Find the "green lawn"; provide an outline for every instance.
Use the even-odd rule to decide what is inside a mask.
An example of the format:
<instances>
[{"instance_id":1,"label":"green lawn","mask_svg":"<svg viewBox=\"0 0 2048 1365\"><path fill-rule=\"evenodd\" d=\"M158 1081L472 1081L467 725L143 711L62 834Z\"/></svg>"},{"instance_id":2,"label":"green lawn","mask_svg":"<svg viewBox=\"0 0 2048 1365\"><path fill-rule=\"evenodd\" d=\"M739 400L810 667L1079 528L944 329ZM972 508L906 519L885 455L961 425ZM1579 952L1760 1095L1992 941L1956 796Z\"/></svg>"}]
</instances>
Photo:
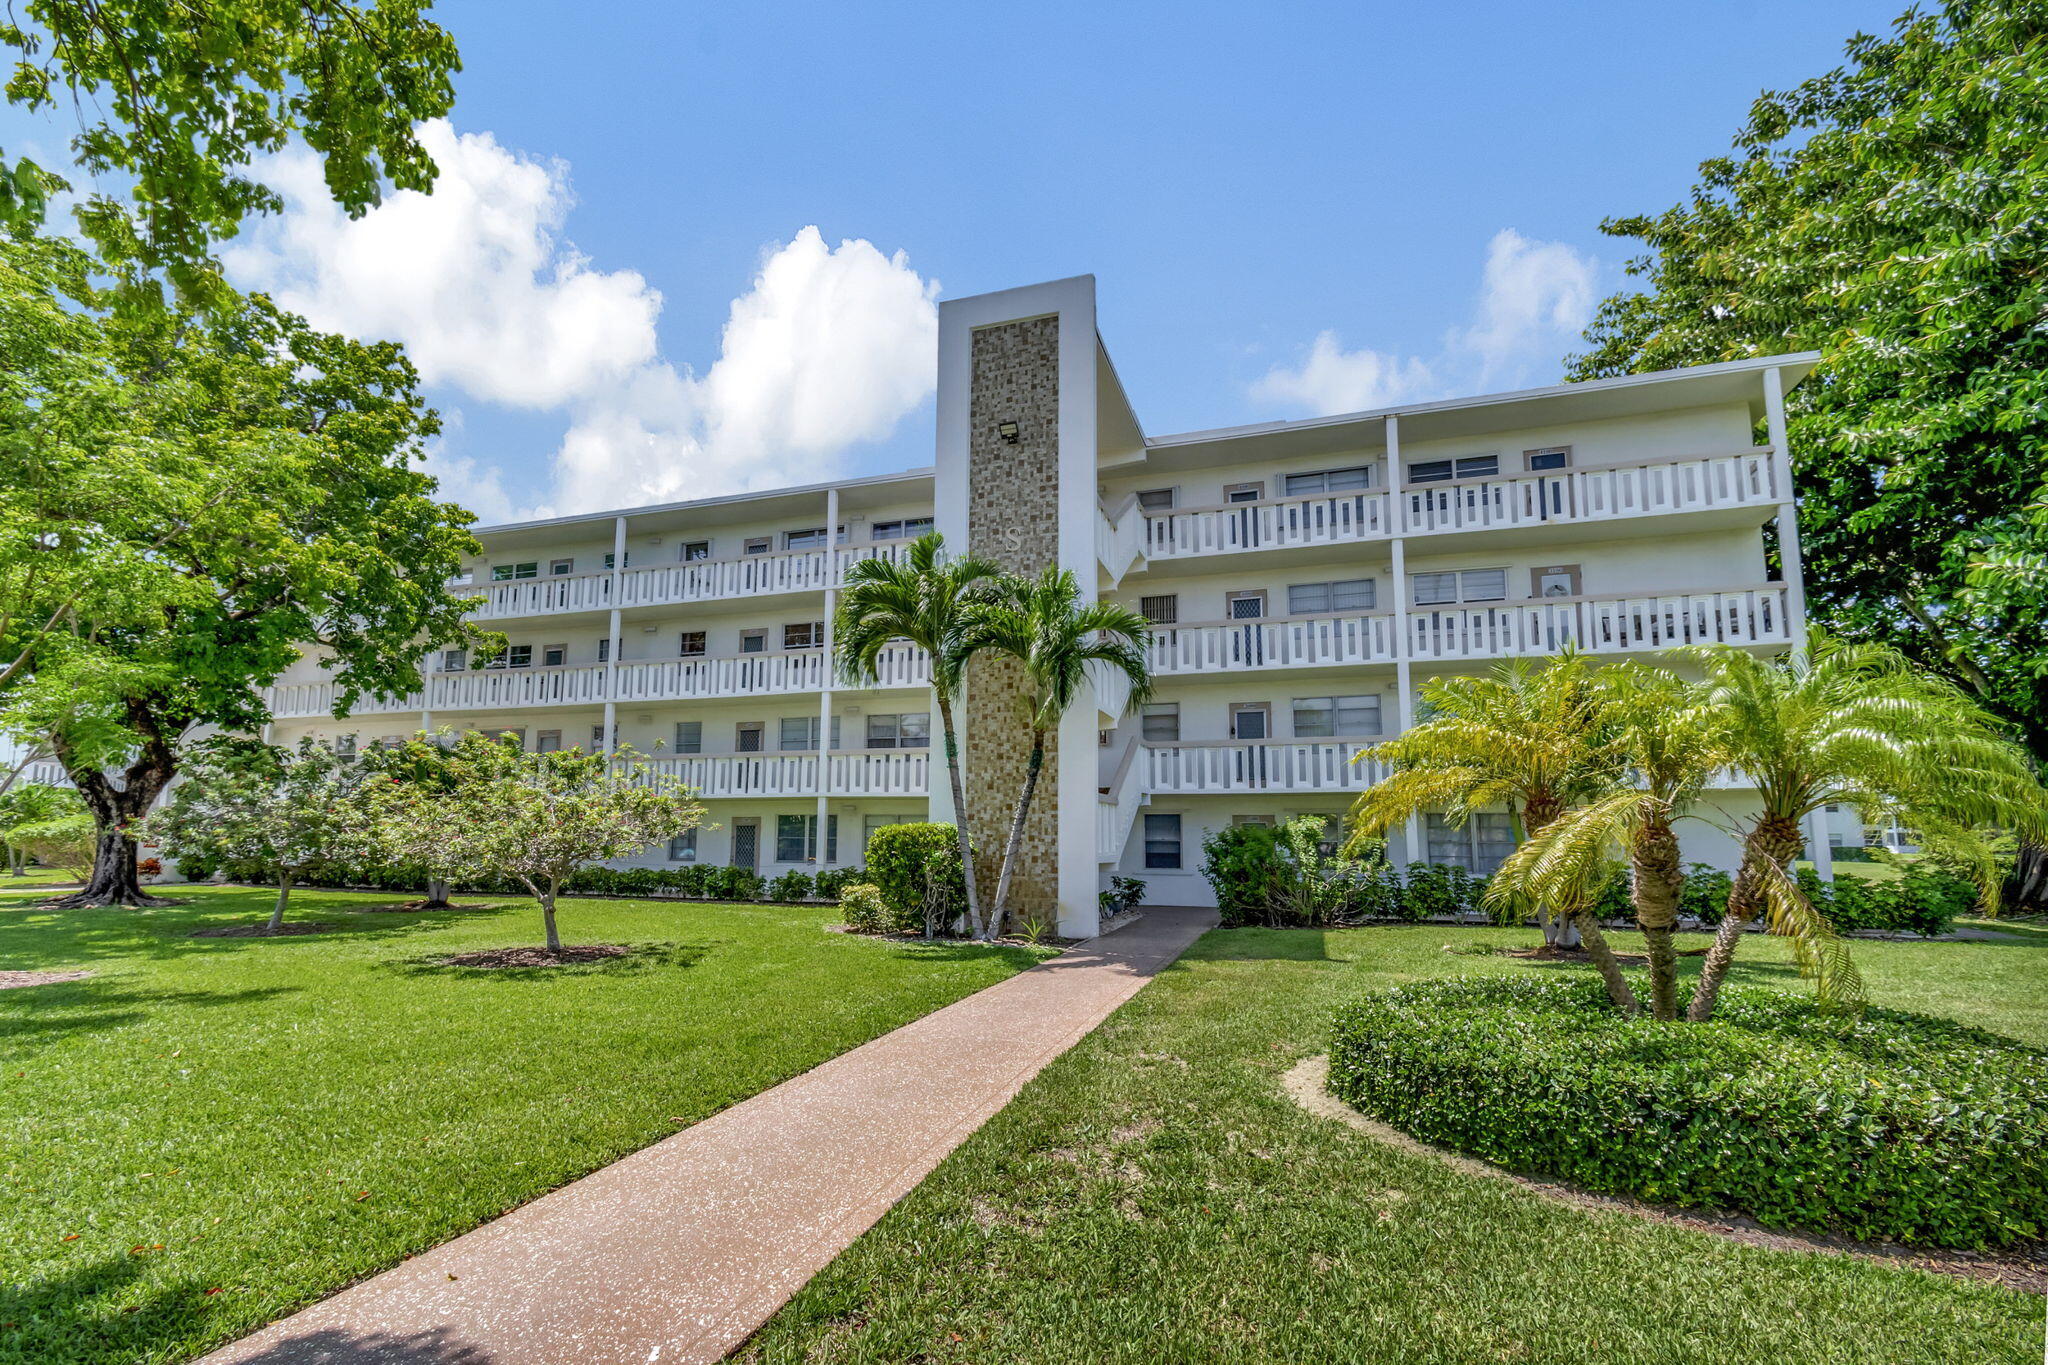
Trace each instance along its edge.
<instances>
[{"instance_id":1,"label":"green lawn","mask_svg":"<svg viewBox=\"0 0 2048 1365\"><path fill-rule=\"evenodd\" d=\"M1497 1362L1667 1365L1718 1360L1881 1363L2039 1360L2043 1305L2022 1293L1844 1258L1741 1247L1711 1236L1558 1205L1499 1180L1461 1174L1300 1110L1279 1092L1283 1072L1322 1049L1332 1009L1357 991L1443 973L1577 971L1444 951L1534 940L1530 931L1421 928L1215 932L1037 1081L770 1322L744 1357L755 1362L1324 1362L1371 1365ZM2048 1041L2048 930L2013 925L2022 943L1856 943L1856 957L1877 1002L1951 1015L2040 1046ZM1735 979L1798 989L1781 942L1747 940Z\"/></svg>"},{"instance_id":2,"label":"green lawn","mask_svg":"<svg viewBox=\"0 0 2048 1365\"><path fill-rule=\"evenodd\" d=\"M561 913L565 941L662 945L648 955L596 967L492 973L431 966L449 952L538 942L539 919L529 903L505 900L497 911L360 914L392 896L296 893L293 918L338 922L336 932L285 939L193 939L193 928L261 920L272 893L207 887L189 905L152 911L37 911L32 897L0 897L0 970L90 968L88 980L0 991L0 1362L183 1361L1030 964L1027 949L897 945L828 933L829 909L568 900Z\"/></svg>"}]
</instances>

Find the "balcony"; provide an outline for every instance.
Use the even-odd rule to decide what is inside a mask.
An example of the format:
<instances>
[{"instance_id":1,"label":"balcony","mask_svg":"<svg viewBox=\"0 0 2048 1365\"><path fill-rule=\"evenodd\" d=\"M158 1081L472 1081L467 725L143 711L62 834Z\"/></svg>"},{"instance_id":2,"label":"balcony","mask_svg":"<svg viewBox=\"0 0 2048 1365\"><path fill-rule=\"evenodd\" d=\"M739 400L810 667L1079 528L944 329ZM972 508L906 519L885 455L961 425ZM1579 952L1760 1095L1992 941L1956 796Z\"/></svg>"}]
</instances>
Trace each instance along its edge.
<instances>
[{"instance_id":1,"label":"balcony","mask_svg":"<svg viewBox=\"0 0 2048 1365\"><path fill-rule=\"evenodd\" d=\"M822 690L830 672L822 650L619 663L616 673L616 701L649 702L812 693ZM600 705L606 700L607 667L600 664L544 668L490 668L427 675L425 691L394 701L364 698L354 707L353 716L429 711L494 710L549 706ZM331 715L335 694L332 682L281 685L272 689L271 713L278 718ZM888 649L877 662L877 688L921 688L929 685L929 660L923 651L904 646Z\"/></svg>"},{"instance_id":2,"label":"balcony","mask_svg":"<svg viewBox=\"0 0 2048 1365\"><path fill-rule=\"evenodd\" d=\"M1588 653L1652 651L1693 644L1775 645L1792 643L1782 584L1714 592L1535 600L1485 605L1416 608L1408 618L1410 658L1416 661L1498 658L1550 654L1570 644Z\"/></svg>"},{"instance_id":3,"label":"balcony","mask_svg":"<svg viewBox=\"0 0 2048 1365\"><path fill-rule=\"evenodd\" d=\"M1144 792L1148 795L1195 795L1264 792L1288 793L1353 792L1365 789L1383 776L1378 764L1352 762L1360 750L1378 741L1369 739L1178 742L1140 744Z\"/></svg>"},{"instance_id":4,"label":"balcony","mask_svg":"<svg viewBox=\"0 0 2048 1365\"><path fill-rule=\"evenodd\" d=\"M639 772L677 778L706 798L783 797L924 797L928 795L929 753L924 750L842 752L669 757L645 761Z\"/></svg>"},{"instance_id":5,"label":"balcony","mask_svg":"<svg viewBox=\"0 0 2048 1365\"><path fill-rule=\"evenodd\" d=\"M1155 676L1211 672L1386 663L1394 660L1396 639L1392 615L1383 612L1160 626L1152 630L1148 646L1149 663Z\"/></svg>"},{"instance_id":6,"label":"balcony","mask_svg":"<svg viewBox=\"0 0 2048 1365\"><path fill-rule=\"evenodd\" d=\"M506 619L585 611L682 604L788 593L817 592L842 585L847 568L862 559L900 557L906 546L892 543L864 547L808 550L630 568L619 574L618 600L614 603L611 571L482 584L473 589L483 599L470 615L473 620Z\"/></svg>"},{"instance_id":7,"label":"balcony","mask_svg":"<svg viewBox=\"0 0 2048 1365\"><path fill-rule=\"evenodd\" d=\"M1733 508L1771 509L1786 499L1769 447L1722 455L1650 458L1633 462L1499 478L1479 478L1405 487L1398 492L1364 491L1148 512L1128 501L1114 513L1100 509L1096 531L1098 560L1113 584L1146 563L1296 547L1363 543L1401 536L1595 523L1622 519Z\"/></svg>"}]
</instances>

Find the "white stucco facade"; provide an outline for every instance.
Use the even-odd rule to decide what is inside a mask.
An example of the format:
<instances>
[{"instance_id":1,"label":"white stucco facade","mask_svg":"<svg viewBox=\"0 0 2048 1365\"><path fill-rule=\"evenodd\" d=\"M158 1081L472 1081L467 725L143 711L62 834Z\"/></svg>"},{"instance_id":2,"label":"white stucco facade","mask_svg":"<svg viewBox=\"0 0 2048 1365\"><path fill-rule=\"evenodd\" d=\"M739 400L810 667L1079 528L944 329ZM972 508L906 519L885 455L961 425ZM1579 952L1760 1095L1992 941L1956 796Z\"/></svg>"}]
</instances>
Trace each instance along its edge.
<instances>
[{"instance_id":1,"label":"white stucco facade","mask_svg":"<svg viewBox=\"0 0 2048 1365\"><path fill-rule=\"evenodd\" d=\"M636 862L750 862L764 873L859 862L867 833L883 822L950 815L924 661L905 649L874 688L836 683L824 634L846 566L861 556L895 553L928 528L967 548L976 374L969 341L981 327L1058 317L1056 559L1090 590L1150 615L1156 694L1146 714L1122 714L1120 696L1070 712L1057 735L1058 923L1067 934L1094 929L1097 891L1112 872L1146 878L1152 904L1206 904L1201 838L1230 821L1341 813L1374 773L1355 753L1413 723L1417 688L1433 674L1484 669L1507 655L1550 653L1567 641L1607 657L1648 657L1672 644L1717 641L1782 652L1803 634L1804 612L1780 396L1811 369L1813 356L1787 356L1343 416L1173 436L1143 432L1099 337L1089 276L942 304L934 467L834 484L483 529L466 587L485 596L476 619L506 634L513 654L492 669L434 657L421 695L366 703L339 720L318 659L304 659L274 688L272 740L353 735L361 745L435 726L517 732L529 747L627 745L703 789L711 817L692 847L648 849ZM1393 841L1397 860L1455 858L1485 872L1500 851L1490 832L1418 825ZM1753 798L1730 789L1685 833L1688 857L1727 866L1735 847L1723 829ZM1781 576L1766 569L1767 532L1787 551Z\"/></svg>"}]
</instances>

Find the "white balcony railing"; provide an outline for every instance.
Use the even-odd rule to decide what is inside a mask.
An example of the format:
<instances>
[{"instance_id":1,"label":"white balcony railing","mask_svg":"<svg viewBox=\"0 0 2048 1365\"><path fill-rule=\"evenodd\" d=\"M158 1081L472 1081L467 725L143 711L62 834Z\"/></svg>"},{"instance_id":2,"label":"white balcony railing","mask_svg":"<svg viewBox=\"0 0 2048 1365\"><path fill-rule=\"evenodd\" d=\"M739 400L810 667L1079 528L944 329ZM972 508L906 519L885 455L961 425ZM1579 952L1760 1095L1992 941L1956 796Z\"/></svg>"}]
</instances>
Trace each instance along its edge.
<instances>
[{"instance_id":1,"label":"white balcony railing","mask_svg":"<svg viewBox=\"0 0 2048 1365\"><path fill-rule=\"evenodd\" d=\"M1347 543L1382 538L1390 534L1390 513L1387 493L1367 491L1353 494L1323 495L1144 514L1143 554L1153 559L1210 555L1291 546Z\"/></svg>"},{"instance_id":2,"label":"white balcony railing","mask_svg":"<svg viewBox=\"0 0 2048 1365\"><path fill-rule=\"evenodd\" d=\"M1127 498L1114 513L1098 506L1096 533L1098 561L1114 585L1144 556L1147 525L1144 514L1134 495Z\"/></svg>"},{"instance_id":3,"label":"white balcony railing","mask_svg":"<svg viewBox=\"0 0 2048 1365\"><path fill-rule=\"evenodd\" d=\"M1135 741L1127 746L1118 764L1101 793L1098 805L1097 836L1098 859L1101 863L1114 864L1119 861L1140 807L1145 803L1147 795L1143 783L1145 770L1138 761L1143 750Z\"/></svg>"},{"instance_id":4,"label":"white balcony railing","mask_svg":"<svg viewBox=\"0 0 2048 1365\"><path fill-rule=\"evenodd\" d=\"M1148 649L1149 662L1154 675L1390 662L1395 656L1396 638L1391 614L1359 614L1156 626L1151 633Z\"/></svg>"},{"instance_id":5,"label":"white balcony railing","mask_svg":"<svg viewBox=\"0 0 2048 1365\"><path fill-rule=\"evenodd\" d=\"M646 761L638 771L676 777L706 798L749 797L925 797L928 793L930 754L922 750L791 753L669 757Z\"/></svg>"},{"instance_id":6,"label":"white balcony railing","mask_svg":"<svg viewBox=\"0 0 2048 1365\"><path fill-rule=\"evenodd\" d=\"M1411 658L1418 660L1493 658L1554 653L1569 643L1594 654L1657 649L1693 644L1789 644L1790 628L1782 585L1769 586L1713 592L1568 599L1545 599L1477 606L1415 608L1408 621Z\"/></svg>"},{"instance_id":7,"label":"white balcony railing","mask_svg":"<svg viewBox=\"0 0 2048 1365\"><path fill-rule=\"evenodd\" d=\"M1267 792L1359 791L1383 777L1377 764L1352 762L1360 750L1377 741L1370 739L1337 740L1227 741L1143 744L1144 790L1149 795Z\"/></svg>"},{"instance_id":8,"label":"white balcony railing","mask_svg":"<svg viewBox=\"0 0 2048 1365\"><path fill-rule=\"evenodd\" d=\"M817 591L840 586L850 565L868 558L896 558L906 551L904 544L888 544L786 552L628 568L619 575L618 601L614 602L610 571L457 587L457 593L473 592L483 598L470 619L486 620L625 607L668 605L782 593Z\"/></svg>"},{"instance_id":9,"label":"white balcony railing","mask_svg":"<svg viewBox=\"0 0 2048 1365\"><path fill-rule=\"evenodd\" d=\"M621 662L617 670L617 700L639 702L761 696L819 691L827 680L828 666L823 651L798 651L785 653ZM424 691L398 700L360 699L352 715L429 711L488 710L601 703L606 699L607 669L603 664L547 668L485 669L429 674ZM271 714L281 718L331 714L336 690L330 682L279 685L271 690ZM877 663L877 688L923 687L929 684L929 660L923 652L906 646L887 649Z\"/></svg>"},{"instance_id":10,"label":"white balcony railing","mask_svg":"<svg viewBox=\"0 0 2048 1365\"><path fill-rule=\"evenodd\" d=\"M1401 521L1405 535L1600 520L1747 505L1774 505L1783 501L1769 448L1728 455L1653 460L1496 479L1486 479L1406 488L1401 495Z\"/></svg>"}]
</instances>

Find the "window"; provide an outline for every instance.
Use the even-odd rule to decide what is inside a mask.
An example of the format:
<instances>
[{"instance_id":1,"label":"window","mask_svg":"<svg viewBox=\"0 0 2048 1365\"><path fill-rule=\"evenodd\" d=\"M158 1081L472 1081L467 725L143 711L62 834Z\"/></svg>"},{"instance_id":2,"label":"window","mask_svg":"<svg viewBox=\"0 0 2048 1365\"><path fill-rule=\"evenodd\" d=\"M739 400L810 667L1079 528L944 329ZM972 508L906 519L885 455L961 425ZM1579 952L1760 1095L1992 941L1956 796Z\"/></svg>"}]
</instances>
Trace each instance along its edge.
<instances>
[{"instance_id":1,"label":"window","mask_svg":"<svg viewBox=\"0 0 2048 1365\"><path fill-rule=\"evenodd\" d=\"M793 863L816 861L816 815L779 815L776 819L776 862ZM836 861L836 815L828 815L826 833L826 859L828 863Z\"/></svg>"},{"instance_id":2,"label":"window","mask_svg":"<svg viewBox=\"0 0 2048 1365\"><path fill-rule=\"evenodd\" d=\"M779 748L783 751L814 751L818 748L819 719L817 715L782 717L779 722ZM835 748L839 737L839 716L832 719L831 735Z\"/></svg>"},{"instance_id":3,"label":"window","mask_svg":"<svg viewBox=\"0 0 2048 1365\"><path fill-rule=\"evenodd\" d=\"M1144 819L1144 864L1147 869L1179 869L1182 865L1182 841L1181 816L1177 814L1145 814Z\"/></svg>"},{"instance_id":4,"label":"window","mask_svg":"<svg viewBox=\"0 0 2048 1365\"><path fill-rule=\"evenodd\" d=\"M735 751L741 753L757 753L762 751L764 746L764 725L759 722L743 722L736 725L735 740Z\"/></svg>"},{"instance_id":5,"label":"window","mask_svg":"<svg viewBox=\"0 0 2048 1365\"><path fill-rule=\"evenodd\" d=\"M1143 740L1157 742L1177 742L1180 738L1180 725L1179 704L1175 702L1147 703L1142 707L1140 717L1140 735Z\"/></svg>"},{"instance_id":6,"label":"window","mask_svg":"<svg viewBox=\"0 0 2048 1365\"><path fill-rule=\"evenodd\" d=\"M526 731L524 727L501 727L491 733L492 737L497 739L506 744L524 750L526 742Z\"/></svg>"},{"instance_id":7,"label":"window","mask_svg":"<svg viewBox=\"0 0 2048 1365\"><path fill-rule=\"evenodd\" d=\"M1284 481L1285 496L1297 496L1354 491L1368 488L1371 484L1371 469L1365 465L1288 475Z\"/></svg>"},{"instance_id":8,"label":"window","mask_svg":"<svg viewBox=\"0 0 2048 1365\"><path fill-rule=\"evenodd\" d=\"M1140 490L1136 495L1138 507L1145 512L1159 512L1170 511L1177 505L1177 489L1172 488Z\"/></svg>"},{"instance_id":9,"label":"window","mask_svg":"<svg viewBox=\"0 0 2048 1365\"><path fill-rule=\"evenodd\" d=\"M347 758L355 756L358 748L358 737L355 733L337 736L334 741L333 750L337 756Z\"/></svg>"},{"instance_id":10,"label":"window","mask_svg":"<svg viewBox=\"0 0 2048 1365\"><path fill-rule=\"evenodd\" d=\"M711 543L705 540L683 542L679 551L679 562L698 562L708 560L710 556Z\"/></svg>"},{"instance_id":11,"label":"window","mask_svg":"<svg viewBox=\"0 0 2048 1365\"><path fill-rule=\"evenodd\" d=\"M1259 501L1264 495L1264 482L1248 482L1226 485L1224 489L1224 501L1228 504L1239 504Z\"/></svg>"},{"instance_id":12,"label":"window","mask_svg":"<svg viewBox=\"0 0 2048 1365\"><path fill-rule=\"evenodd\" d=\"M541 654L543 667L559 667L566 663L567 649L565 643L542 646Z\"/></svg>"},{"instance_id":13,"label":"window","mask_svg":"<svg viewBox=\"0 0 2048 1365\"><path fill-rule=\"evenodd\" d=\"M786 623L782 629L783 648L787 650L819 648L824 645L824 627L822 622Z\"/></svg>"},{"instance_id":14,"label":"window","mask_svg":"<svg viewBox=\"0 0 2048 1365\"><path fill-rule=\"evenodd\" d=\"M1140 599L1140 614L1153 624L1173 624L1177 622L1177 593L1163 595L1145 596Z\"/></svg>"},{"instance_id":15,"label":"window","mask_svg":"<svg viewBox=\"0 0 2048 1365\"><path fill-rule=\"evenodd\" d=\"M875 522L871 528L871 539L876 542L918 538L931 532L934 528L934 519L928 516Z\"/></svg>"},{"instance_id":16,"label":"window","mask_svg":"<svg viewBox=\"0 0 2048 1365\"><path fill-rule=\"evenodd\" d=\"M784 536L784 548L791 551L826 547L827 542L827 530L823 527L785 531Z\"/></svg>"},{"instance_id":17,"label":"window","mask_svg":"<svg viewBox=\"0 0 2048 1365\"><path fill-rule=\"evenodd\" d=\"M866 747L870 749L895 749L928 748L930 744L930 716L928 712L872 715L866 717Z\"/></svg>"},{"instance_id":18,"label":"window","mask_svg":"<svg viewBox=\"0 0 2048 1365\"><path fill-rule=\"evenodd\" d=\"M1554 565L1538 567L1531 570L1532 594L1539 598L1578 596L1580 591L1580 565Z\"/></svg>"},{"instance_id":19,"label":"window","mask_svg":"<svg viewBox=\"0 0 2048 1365\"><path fill-rule=\"evenodd\" d=\"M1304 614L1372 609L1375 604L1375 584L1370 578L1290 585L1288 589L1288 606L1290 614Z\"/></svg>"},{"instance_id":20,"label":"window","mask_svg":"<svg viewBox=\"0 0 2048 1365\"><path fill-rule=\"evenodd\" d=\"M1532 472L1562 469L1569 466L1571 450L1569 446L1524 451L1525 467Z\"/></svg>"},{"instance_id":21,"label":"window","mask_svg":"<svg viewBox=\"0 0 2048 1365\"><path fill-rule=\"evenodd\" d=\"M1274 827L1276 823L1275 817L1269 814L1232 815L1230 823L1234 826L1245 826Z\"/></svg>"},{"instance_id":22,"label":"window","mask_svg":"<svg viewBox=\"0 0 2048 1365\"><path fill-rule=\"evenodd\" d=\"M1227 617L1234 620L1249 619L1260 619L1265 616L1266 594L1263 589L1226 592Z\"/></svg>"},{"instance_id":23,"label":"window","mask_svg":"<svg viewBox=\"0 0 2048 1365\"><path fill-rule=\"evenodd\" d=\"M1480 569L1454 572L1420 573L1411 576L1414 604L1420 606L1505 600L1506 571L1502 569Z\"/></svg>"},{"instance_id":24,"label":"window","mask_svg":"<svg viewBox=\"0 0 2048 1365\"><path fill-rule=\"evenodd\" d=\"M593 751L603 750L604 744L604 727L600 724L592 727L590 740Z\"/></svg>"},{"instance_id":25,"label":"window","mask_svg":"<svg viewBox=\"0 0 2048 1365\"><path fill-rule=\"evenodd\" d=\"M1412 483L1443 481L1454 479L1497 476L1499 461L1498 455L1490 454L1455 458L1413 462L1408 467L1408 481Z\"/></svg>"},{"instance_id":26,"label":"window","mask_svg":"<svg viewBox=\"0 0 2048 1365\"><path fill-rule=\"evenodd\" d=\"M678 754L697 754L702 752L702 721L676 721L674 725L673 742L674 752Z\"/></svg>"},{"instance_id":27,"label":"window","mask_svg":"<svg viewBox=\"0 0 2048 1365\"><path fill-rule=\"evenodd\" d=\"M536 733L535 751L541 753L558 752L562 746L562 734L560 730L541 730Z\"/></svg>"},{"instance_id":28,"label":"window","mask_svg":"<svg viewBox=\"0 0 2048 1365\"><path fill-rule=\"evenodd\" d=\"M744 543L744 553L749 555L764 554L769 552L772 547L772 538L766 537L755 537L747 539Z\"/></svg>"},{"instance_id":29,"label":"window","mask_svg":"<svg viewBox=\"0 0 2048 1365\"><path fill-rule=\"evenodd\" d=\"M1293 733L1296 738L1327 738L1377 735L1381 733L1381 698L1375 694L1354 696L1297 698L1292 701Z\"/></svg>"},{"instance_id":30,"label":"window","mask_svg":"<svg viewBox=\"0 0 2048 1365\"><path fill-rule=\"evenodd\" d=\"M679 632L679 657L700 657L707 653L707 639L705 631L696 630Z\"/></svg>"},{"instance_id":31,"label":"window","mask_svg":"<svg viewBox=\"0 0 2048 1365\"><path fill-rule=\"evenodd\" d=\"M538 577L538 561L526 561L516 563L496 565L492 566L491 575L492 581L498 582L531 579Z\"/></svg>"},{"instance_id":32,"label":"window","mask_svg":"<svg viewBox=\"0 0 2048 1365\"><path fill-rule=\"evenodd\" d=\"M1319 812L1302 812L1298 818L1313 818L1320 822L1321 834L1317 841L1318 852L1325 857L1335 857L1342 842L1342 831L1343 817L1338 814Z\"/></svg>"},{"instance_id":33,"label":"window","mask_svg":"<svg viewBox=\"0 0 2048 1365\"><path fill-rule=\"evenodd\" d=\"M1515 848L1512 821L1505 813L1482 813L1473 817L1462 827L1453 824L1442 815L1433 813L1427 816L1426 835L1429 862L1463 867L1476 875L1491 876Z\"/></svg>"},{"instance_id":34,"label":"window","mask_svg":"<svg viewBox=\"0 0 2048 1365\"><path fill-rule=\"evenodd\" d=\"M510 645L499 657L486 666L492 668L521 668L530 667L532 663L533 649L532 645Z\"/></svg>"},{"instance_id":35,"label":"window","mask_svg":"<svg viewBox=\"0 0 2048 1365\"><path fill-rule=\"evenodd\" d=\"M764 629L742 630L740 638L740 649L742 653L760 653L765 651L766 632Z\"/></svg>"},{"instance_id":36,"label":"window","mask_svg":"<svg viewBox=\"0 0 2048 1365\"><path fill-rule=\"evenodd\" d=\"M863 851L877 830L892 825L919 822L923 817L910 814L865 815L863 822Z\"/></svg>"},{"instance_id":37,"label":"window","mask_svg":"<svg viewBox=\"0 0 2048 1365\"><path fill-rule=\"evenodd\" d=\"M693 828L674 837L668 842L668 860L672 862L695 862L697 858L697 830Z\"/></svg>"},{"instance_id":38,"label":"window","mask_svg":"<svg viewBox=\"0 0 2048 1365\"><path fill-rule=\"evenodd\" d=\"M1261 741L1270 737L1270 712L1268 703L1231 703L1230 713L1231 739L1243 741Z\"/></svg>"},{"instance_id":39,"label":"window","mask_svg":"<svg viewBox=\"0 0 2048 1365\"><path fill-rule=\"evenodd\" d=\"M574 570L574 558L560 558L550 562L550 575L555 576L570 575Z\"/></svg>"},{"instance_id":40,"label":"window","mask_svg":"<svg viewBox=\"0 0 2048 1365\"><path fill-rule=\"evenodd\" d=\"M613 569L615 565L615 555L608 551L603 557L603 568L608 571ZM625 557L622 567L630 568L630 550Z\"/></svg>"},{"instance_id":41,"label":"window","mask_svg":"<svg viewBox=\"0 0 2048 1365\"><path fill-rule=\"evenodd\" d=\"M600 663L609 662L611 655L611 640L608 636L597 641L596 661Z\"/></svg>"},{"instance_id":42,"label":"window","mask_svg":"<svg viewBox=\"0 0 2048 1365\"><path fill-rule=\"evenodd\" d=\"M439 671L446 672L457 672L466 670L467 651L463 649L448 649L441 652Z\"/></svg>"}]
</instances>

